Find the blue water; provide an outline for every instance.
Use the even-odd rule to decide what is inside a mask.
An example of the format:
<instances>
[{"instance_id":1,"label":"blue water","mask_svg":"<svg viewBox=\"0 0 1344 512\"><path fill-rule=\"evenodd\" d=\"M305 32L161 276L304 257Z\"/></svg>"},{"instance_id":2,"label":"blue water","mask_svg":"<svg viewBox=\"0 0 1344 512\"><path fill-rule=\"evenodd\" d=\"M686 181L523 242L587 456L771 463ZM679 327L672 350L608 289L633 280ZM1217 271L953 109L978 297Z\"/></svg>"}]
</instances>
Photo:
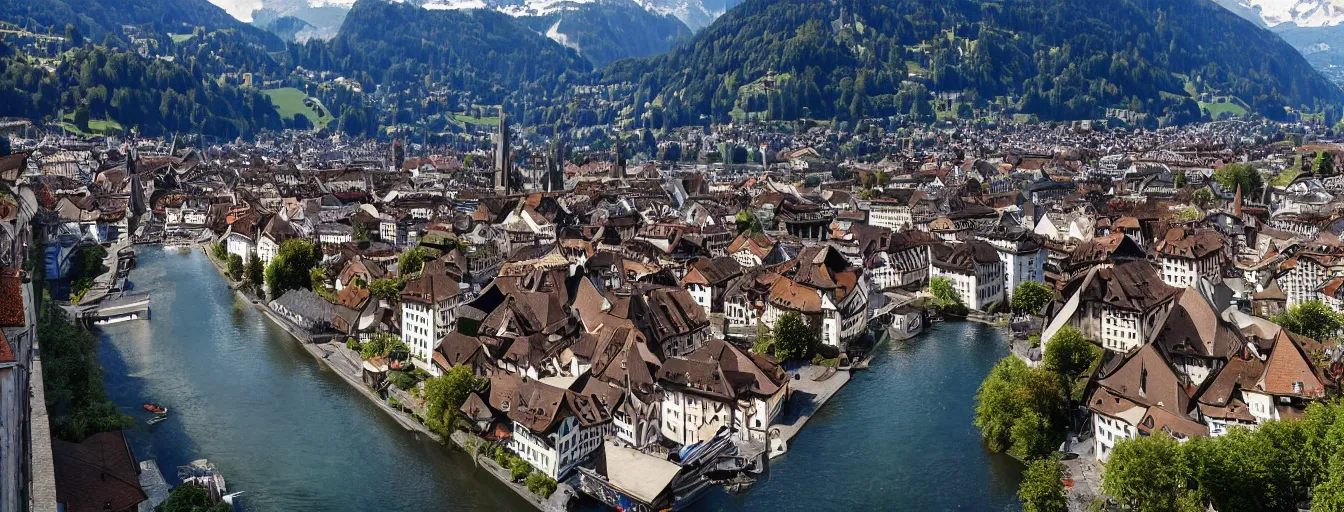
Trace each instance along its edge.
<instances>
[{"instance_id":1,"label":"blue water","mask_svg":"<svg viewBox=\"0 0 1344 512\"><path fill-rule=\"evenodd\" d=\"M138 422L128 435L138 459L157 458L169 481L175 483L175 467L207 457L227 476L231 490L243 490L249 511L327 511L532 510L527 503L470 463L466 456L404 430L252 308L237 300L202 253L183 254L142 248L132 278L139 292L152 294L152 319L102 327L100 353L112 399ZM974 390L993 364L1008 353L996 330L977 324L943 324L910 342L883 345L868 372L860 373L810 421L785 456L774 461L770 478L740 497L717 491L695 506L700 510L985 510L1018 510L1015 492L1021 468L1011 459L986 452L972 423ZM139 406L153 400L171 409L171 419L152 427L143 423L150 416Z\"/></svg>"},{"instance_id":2,"label":"blue water","mask_svg":"<svg viewBox=\"0 0 1344 512\"><path fill-rule=\"evenodd\" d=\"M231 491L245 491L244 502L251 511L414 511L437 510L466 511L528 510L526 502L471 464L466 456L406 431L246 303L238 301L202 253L181 254L154 248L141 249L133 276L138 291L152 294L152 319L102 327L100 357L105 368L108 392L120 408L138 420L128 436L137 459L155 458L171 484L176 482L176 467L203 457L213 461L227 478ZM143 423L150 416L140 406L150 400L170 408L170 419L152 427Z\"/></svg>"}]
</instances>

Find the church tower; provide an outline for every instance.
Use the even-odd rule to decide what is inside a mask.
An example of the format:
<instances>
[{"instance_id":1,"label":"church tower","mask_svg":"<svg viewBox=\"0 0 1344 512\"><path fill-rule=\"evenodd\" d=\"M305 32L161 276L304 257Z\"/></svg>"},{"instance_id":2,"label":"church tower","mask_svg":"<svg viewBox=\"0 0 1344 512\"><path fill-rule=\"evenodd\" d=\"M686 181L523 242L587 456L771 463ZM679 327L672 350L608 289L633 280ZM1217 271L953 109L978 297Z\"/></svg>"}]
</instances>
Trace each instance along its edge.
<instances>
[{"instance_id":1,"label":"church tower","mask_svg":"<svg viewBox=\"0 0 1344 512\"><path fill-rule=\"evenodd\" d=\"M614 142L613 153L613 164L609 173L609 178L614 179L626 179L626 165L625 161L623 143L620 137L616 136Z\"/></svg>"},{"instance_id":2,"label":"church tower","mask_svg":"<svg viewBox=\"0 0 1344 512\"><path fill-rule=\"evenodd\" d=\"M513 191L510 183L511 177L511 155L509 129L507 118L502 106L500 106L499 115L498 133L495 139L495 170L494 187L497 195L507 195Z\"/></svg>"}]
</instances>

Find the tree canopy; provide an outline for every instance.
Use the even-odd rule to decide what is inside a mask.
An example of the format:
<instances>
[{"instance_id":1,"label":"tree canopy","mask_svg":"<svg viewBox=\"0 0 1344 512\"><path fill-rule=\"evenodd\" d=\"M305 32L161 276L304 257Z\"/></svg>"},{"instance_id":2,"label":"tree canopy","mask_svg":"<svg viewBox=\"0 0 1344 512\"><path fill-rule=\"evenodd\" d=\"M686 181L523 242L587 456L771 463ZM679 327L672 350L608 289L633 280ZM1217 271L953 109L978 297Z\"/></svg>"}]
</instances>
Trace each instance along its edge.
<instances>
[{"instance_id":1,"label":"tree canopy","mask_svg":"<svg viewBox=\"0 0 1344 512\"><path fill-rule=\"evenodd\" d=\"M1030 369L1017 356L1008 356L995 365L978 389L975 398L977 403L975 420L989 449L995 452L1006 452L1022 458L1036 458L1053 451L1062 435L1066 420L1066 396L1059 375L1044 369Z\"/></svg>"},{"instance_id":2,"label":"tree canopy","mask_svg":"<svg viewBox=\"0 0 1344 512\"><path fill-rule=\"evenodd\" d=\"M295 238L284 241L277 254L271 261L266 270L265 275L270 297L274 299L282 295L287 291L301 289L312 289L312 279L311 270L317 268L322 260L322 251L314 242L304 239Z\"/></svg>"},{"instance_id":3,"label":"tree canopy","mask_svg":"<svg viewBox=\"0 0 1344 512\"><path fill-rule=\"evenodd\" d=\"M788 312L779 317L776 323L774 333L774 355L781 361L804 360L810 358L815 352L820 344L820 337L816 329L809 325L802 315L795 312Z\"/></svg>"},{"instance_id":4,"label":"tree canopy","mask_svg":"<svg viewBox=\"0 0 1344 512\"><path fill-rule=\"evenodd\" d=\"M461 406L472 392L481 391L488 382L473 375L469 365L457 365L440 376L425 380L423 393L426 410L426 425L441 435L447 435L451 433Z\"/></svg>"},{"instance_id":5,"label":"tree canopy","mask_svg":"<svg viewBox=\"0 0 1344 512\"><path fill-rule=\"evenodd\" d=\"M1070 326L1064 326L1046 344L1043 358L1044 368L1057 373L1063 378L1066 388L1072 390L1073 382L1084 376L1102 357L1102 349L1084 336L1080 331Z\"/></svg>"},{"instance_id":6,"label":"tree canopy","mask_svg":"<svg viewBox=\"0 0 1344 512\"><path fill-rule=\"evenodd\" d=\"M203 486L191 484L185 484L179 486L171 491L168 497L158 508L159 512L230 512L234 509L225 502L214 503L208 490Z\"/></svg>"},{"instance_id":7,"label":"tree canopy","mask_svg":"<svg viewBox=\"0 0 1344 512\"><path fill-rule=\"evenodd\" d=\"M1214 172L1214 181L1228 191L1234 191L1240 186L1243 193L1246 197L1257 197L1263 185L1263 179L1259 172L1252 165L1244 163L1233 163L1225 166Z\"/></svg>"},{"instance_id":8,"label":"tree canopy","mask_svg":"<svg viewBox=\"0 0 1344 512\"><path fill-rule=\"evenodd\" d=\"M1344 480L1344 418L1344 405L1339 402L1310 404L1302 418L1264 422L1252 430L1232 426L1224 436L1212 438L1195 437L1181 444L1162 433L1118 442L1111 453L1102 481L1102 491L1133 510L1182 511L1203 511L1206 505L1223 512L1294 511L1299 503L1310 503L1313 511L1340 512L1344 503L1340 482Z\"/></svg>"},{"instance_id":9,"label":"tree canopy","mask_svg":"<svg viewBox=\"0 0 1344 512\"><path fill-rule=\"evenodd\" d=\"M1334 312L1330 307L1319 301L1312 300L1295 305L1273 318L1274 322L1291 332L1319 340L1334 336L1344 325L1344 316Z\"/></svg>"},{"instance_id":10,"label":"tree canopy","mask_svg":"<svg viewBox=\"0 0 1344 512\"><path fill-rule=\"evenodd\" d=\"M1023 475L1023 480L1019 486L1018 495L1023 505L1022 512L1064 512L1068 511L1067 500L1063 484L1063 466L1058 462L1051 460L1036 460L1028 462Z\"/></svg>"},{"instance_id":11,"label":"tree canopy","mask_svg":"<svg viewBox=\"0 0 1344 512\"><path fill-rule=\"evenodd\" d=\"M1024 281L1017 286L1012 293L1011 304L1013 309L1022 312L1037 314L1053 298L1053 291L1043 283L1032 281Z\"/></svg>"}]
</instances>

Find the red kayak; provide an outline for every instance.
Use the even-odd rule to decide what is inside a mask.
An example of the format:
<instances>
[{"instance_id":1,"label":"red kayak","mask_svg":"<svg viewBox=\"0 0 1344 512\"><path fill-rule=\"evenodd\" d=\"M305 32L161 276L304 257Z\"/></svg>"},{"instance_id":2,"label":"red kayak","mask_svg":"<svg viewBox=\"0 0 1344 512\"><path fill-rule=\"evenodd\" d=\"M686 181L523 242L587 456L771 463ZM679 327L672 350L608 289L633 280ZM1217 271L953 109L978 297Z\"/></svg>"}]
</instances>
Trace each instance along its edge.
<instances>
[{"instance_id":1,"label":"red kayak","mask_svg":"<svg viewBox=\"0 0 1344 512\"><path fill-rule=\"evenodd\" d=\"M156 404L152 403L145 403L143 406L144 409L150 412L157 414L164 414L168 411L166 408Z\"/></svg>"}]
</instances>

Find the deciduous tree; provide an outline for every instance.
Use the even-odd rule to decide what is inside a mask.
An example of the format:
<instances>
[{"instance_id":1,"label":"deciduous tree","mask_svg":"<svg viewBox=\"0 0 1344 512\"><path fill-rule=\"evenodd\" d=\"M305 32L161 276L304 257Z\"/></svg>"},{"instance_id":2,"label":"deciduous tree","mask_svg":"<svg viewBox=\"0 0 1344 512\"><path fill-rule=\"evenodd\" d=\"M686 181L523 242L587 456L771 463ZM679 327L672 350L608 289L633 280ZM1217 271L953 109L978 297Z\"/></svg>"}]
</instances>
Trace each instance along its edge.
<instances>
[{"instance_id":1,"label":"deciduous tree","mask_svg":"<svg viewBox=\"0 0 1344 512\"><path fill-rule=\"evenodd\" d=\"M426 411L426 424L437 433L447 436L451 433L460 408L470 394L483 389L487 381L473 375L470 367L466 365L459 365L439 376L425 381L424 396Z\"/></svg>"},{"instance_id":2,"label":"deciduous tree","mask_svg":"<svg viewBox=\"0 0 1344 512\"><path fill-rule=\"evenodd\" d=\"M1127 509L1157 512L1177 512L1181 501L1187 492L1186 484L1189 476L1179 443L1168 435L1161 434L1117 441L1112 451L1102 476L1102 491Z\"/></svg>"},{"instance_id":3,"label":"deciduous tree","mask_svg":"<svg viewBox=\"0 0 1344 512\"><path fill-rule=\"evenodd\" d=\"M788 312L781 316L776 323L774 335L774 345L775 357L781 361L800 360L805 360L811 357L820 343L820 338L818 332L806 322L802 316L795 312Z\"/></svg>"},{"instance_id":4,"label":"deciduous tree","mask_svg":"<svg viewBox=\"0 0 1344 512\"><path fill-rule=\"evenodd\" d=\"M1011 304L1014 310L1033 314L1037 314L1053 297L1053 292L1047 285L1034 281L1024 281L1017 286L1012 293Z\"/></svg>"},{"instance_id":5,"label":"deciduous tree","mask_svg":"<svg viewBox=\"0 0 1344 512\"><path fill-rule=\"evenodd\" d=\"M1008 356L995 365L977 391L975 425L979 427L988 448L995 452L1007 452L1023 458L1033 458L1042 456L1049 452L1060 437L1065 420L1066 398L1058 374L1042 369L1030 369L1016 356Z\"/></svg>"},{"instance_id":6,"label":"deciduous tree","mask_svg":"<svg viewBox=\"0 0 1344 512\"><path fill-rule=\"evenodd\" d=\"M1321 302L1313 300L1304 302L1291 307L1288 311L1275 316L1273 320L1288 331L1319 340L1334 336L1344 325L1344 320L1328 306Z\"/></svg>"},{"instance_id":7,"label":"deciduous tree","mask_svg":"<svg viewBox=\"0 0 1344 512\"><path fill-rule=\"evenodd\" d=\"M1018 495L1023 505L1022 512L1064 512L1068 511L1067 500L1063 484L1063 466L1058 462L1051 460L1036 460L1028 463L1018 490Z\"/></svg>"}]
</instances>

